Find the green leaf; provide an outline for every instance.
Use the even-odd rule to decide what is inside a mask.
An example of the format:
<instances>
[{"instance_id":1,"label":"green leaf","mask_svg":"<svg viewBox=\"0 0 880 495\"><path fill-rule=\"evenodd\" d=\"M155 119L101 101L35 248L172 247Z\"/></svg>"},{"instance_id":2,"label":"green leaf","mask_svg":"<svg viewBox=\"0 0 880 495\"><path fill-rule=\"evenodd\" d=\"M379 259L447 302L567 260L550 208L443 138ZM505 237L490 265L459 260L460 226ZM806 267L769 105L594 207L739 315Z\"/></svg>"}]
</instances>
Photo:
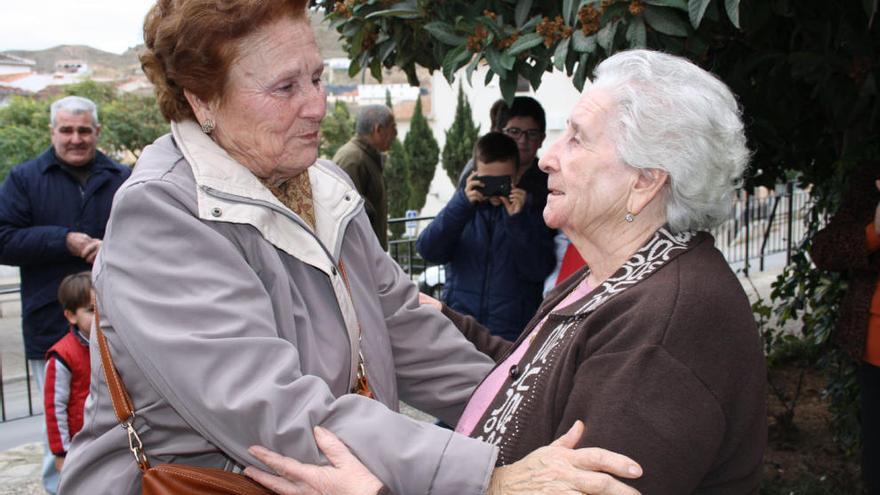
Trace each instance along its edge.
<instances>
[{"instance_id":1,"label":"green leaf","mask_svg":"<svg viewBox=\"0 0 880 495\"><path fill-rule=\"evenodd\" d=\"M457 34L453 26L447 23L436 21L424 25L424 29L430 33L433 37L446 44L454 46L463 45L466 43L466 38Z\"/></svg>"},{"instance_id":2,"label":"green leaf","mask_svg":"<svg viewBox=\"0 0 880 495\"><path fill-rule=\"evenodd\" d=\"M740 28L739 10L740 4L740 0L725 0L725 9L728 16L731 22L735 27ZM875 6L876 8L876 1Z\"/></svg>"},{"instance_id":3,"label":"green leaf","mask_svg":"<svg viewBox=\"0 0 880 495\"><path fill-rule=\"evenodd\" d=\"M644 14L646 23L660 33L672 36L685 37L688 35L687 24L681 17L681 16L668 8L658 7L647 5Z\"/></svg>"},{"instance_id":4,"label":"green leaf","mask_svg":"<svg viewBox=\"0 0 880 495\"><path fill-rule=\"evenodd\" d=\"M364 19L368 20L380 17L392 17L404 19L417 19L422 17L422 13L418 7L405 4L397 4L399 5L389 9L377 11L365 16Z\"/></svg>"},{"instance_id":5,"label":"green leaf","mask_svg":"<svg viewBox=\"0 0 880 495\"><path fill-rule=\"evenodd\" d=\"M556 69L560 71L564 69L569 46L571 43L571 38L568 38L561 41L557 46L553 56L554 65Z\"/></svg>"},{"instance_id":6,"label":"green leaf","mask_svg":"<svg viewBox=\"0 0 880 495\"><path fill-rule=\"evenodd\" d=\"M442 66L442 70L445 77L451 83L454 78L454 73L467 61L471 54L467 49L465 45L462 45L449 51L443 61Z\"/></svg>"},{"instance_id":7,"label":"green leaf","mask_svg":"<svg viewBox=\"0 0 880 495\"><path fill-rule=\"evenodd\" d=\"M532 6L532 0L519 0L516 5L515 12L515 23L518 28L522 28L523 24L525 23Z\"/></svg>"},{"instance_id":8,"label":"green leaf","mask_svg":"<svg viewBox=\"0 0 880 495\"><path fill-rule=\"evenodd\" d=\"M490 67L487 71L486 75L484 79L484 86L489 86L490 82L491 83L492 79L495 74L490 65Z\"/></svg>"},{"instance_id":9,"label":"green leaf","mask_svg":"<svg viewBox=\"0 0 880 495\"><path fill-rule=\"evenodd\" d=\"M626 33L626 38L630 48L642 48L646 47L646 29L643 17L639 16L630 20Z\"/></svg>"},{"instance_id":10,"label":"green leaf","mask_svg":"<svg viewBox=\"0 0 880 495\"><path fill-rule=\"evenodd\" d=\"M586 77L587 62L589 55L586 53L582 54L578 63L578 66L573 79L573 83L578 91L582 91L583 89Z\"/></svg>"},{"instance_id":11,"label":"green leaf","mask_svg":"<svg viewBox=\"0 0 880 495\"><path fill-rule=\"evenodd\" d=\"M585 36L581 30L576 30L572 37L572 47L575 51L583 53L586 52L593 52L596 47L596 35Z\"/></svg>"},{"instance_id":12,"label":"green leaf","mask_svg":"<svg viewBox=\"0 0 880 495\"><path fill-rule=\"evenodd\" d=\"M539 45L543 42L543 38L540 34L532 32L519 37L508 49L506 53L510 55L517 55L520 53Z\"/></svg>"},{"instance_id":13,"label":"green leaf","mask_svg":"<svg viewBox=\"0 0 880 495\"><path fill-rule=\"evenodd\" d=\"M489 47L484 51L484 55L492 70L502 78L504 78L507 74L507 70L505 67L505 63L502 59L501 53L497 51L494 47Z\"/></svg>"},{"instance_id":14,"label":"green leaf","mask_svg":"<svg viewBox=\"0 0 880 495\"><path fill-rule=\"evenodd\" d=\"M355 60L351 59L348 71L349 78L353 78L360 72L361 68L360 64Z\"/></svg>"},{"instance_id":15,"label":"green leaf","mask_svg":"<svg viewBox=\"0 0 880 495\"><path fill-rule=\"evenodd\" d=\"M573 20L575 3L573 0L563 0L562 5L562 12L565 23L570 26L574 24Z\"/></svg>"},{"instance_id":16,"label":"green leaf","mask_svg":"<svg viewBox=\"0 0 880 495\"><path fill-rule=\"evenodd\" d=\"M699 27L708 6L711 0L690 0L688 4L688 11L690 21L695 30Z\"/></svg>"},{"instance_id":17,"label":"green leaf","mask_svg":"<svg viewBox=\"0 0 880 495\"><path fill-rule=\"evenodd\" d=\"M479 64L481 58L479 55L475 55L467 66L466 71L466 77L469 85L473 86L472 81L472 76L474 71Z\"/></svg>"},{"instance_id":18,"label":"green leaf","mask_svg":"<svg viewBox=\"0 0 880 495\"><path fill-rule=\"evenodd\" d=\"M378 52L378 60L383 64L390 54L395 50L396 44L393 40L389 39L383 42L379 45Z\"/></svg>"},{"instance_id":19,"label":"green leaf","mask_svg":"<svg viewBox=\"0 0 880 495\"><path fill-rule=\"evenodd\" d=\"M500 83L502 97L508 105L512 105L518 82L518 77L515 73L511 73L505 78L501 78Z\"/></svg>"},{"instance_id":20,"label":"green leaf","mask_svg":"<svg viewBox=\"0 0 880 495\"><path fill-rule=\"evenodd\" d=\"M380 82L382 81L381 63L379 58L373 58L370 63L369 67L371 73L374 78Z\"/></svg>"},{"instance_id":21,"label":"green leaf","mask_svg":"<svg viewBox=\"0 0 880 495\"><path fill-rule=\"evenodd\" d=\"M596 40L599 46L609 55L612 51L614 38L617 29L621 22L613 22L605 25L596 35Z\"/></svg>"},{"instance_id":22,"label":"green leaf","mask_svg":"<svg viewBox=\"0 0 880 495\"><path fill-rule=\"evenodd\" d=\"M645 0L645 4L663 7L670 7L678 9L687 12L689 11L688 4L687 0Z\"/></svg>"},{"instance_id":23,"label":"green leaf","mask_svg":"<svg viewBox=\"0 0 880 495\"><path fill-rule=\"evenodd\" d=\"M542 21L543 17L540 15L535 15L524 25L518 30L522 32L527 32L532 30Z\"/></svg>"}]
</instances>

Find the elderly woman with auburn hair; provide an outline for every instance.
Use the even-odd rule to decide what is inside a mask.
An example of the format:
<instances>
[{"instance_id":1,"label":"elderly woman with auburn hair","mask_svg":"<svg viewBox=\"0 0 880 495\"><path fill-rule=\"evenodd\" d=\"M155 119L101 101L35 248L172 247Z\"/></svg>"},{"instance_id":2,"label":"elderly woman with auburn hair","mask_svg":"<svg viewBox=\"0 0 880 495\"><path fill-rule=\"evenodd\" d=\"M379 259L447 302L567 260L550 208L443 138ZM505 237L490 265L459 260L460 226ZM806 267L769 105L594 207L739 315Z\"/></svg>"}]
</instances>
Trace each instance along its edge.
<instances>
[{"instance_id":1,"label":"elderly woman with auburn hair","mask_svg":"<svg viewBox=\"0 0 880 495\"><path fill-rule=\"evenodd\" d=\"M571 449L583 427L503 470L496 470L497 446L398 414L399 398L455 424L472 392L493 366L490 358L477 351L443 315L419 305L417 288L379 246L357 192L339 167L317 158L319 127L327 106L321 80L323 63L307 18L305 0L159 0L145 19L146 50L141 59L172 132L145 149L131 178L117 194L103 246L93 272L103 330L117 368L134 404L136 429L152 464L177 463L233 470L260 462L247 449L257 443L307 463L323 460L317 444L328 431L340 437L373 473L359 488L372 492L456 494L585 492L598 483L602 493L635 493L608 475L639 476L635 462L599 449ZM85 427L73 442L60 485L63 493L140 493L141 474L115 417L101 366L94 366ZM532 480L524 490L505 489L520 480Z\"/></svg>"},{"instance_id":2,"label":"elderly woman with auburn hair","mask_svg":"<svg viewBox=\"0 0 880 495\"><path fill-rule=\"evenodd\" d=\"M561 229L589 264L551 292L516 344L493 337L477 323L437 304L478 348L494 359L498 365L477 388L457 424L456 431L499 446L498 464L512 466L580 419L588 426L579 446L601 446L637 459L645 474L630 484L647 494L742 494L758 492L766 437L766 370L758 332L745 292L706 231L726 218L749 157L737 102L728 88L717 78L684 59L642 49L615 54L598 65L594 81L574 106L566 131L541 158L540 168L549 174L549 198L543 215L549 227ZM261 450L261 455L287 479L253 471L252 475L283 493L293 493L289 479L319 487L332 486L332 493L363 494L353 486L338 486L351 472L364 476L354 460L345 458L344 446L337 444L332 451L347 468L328 476L329 468L314 468Z\"/></svg>"}]
</instances>

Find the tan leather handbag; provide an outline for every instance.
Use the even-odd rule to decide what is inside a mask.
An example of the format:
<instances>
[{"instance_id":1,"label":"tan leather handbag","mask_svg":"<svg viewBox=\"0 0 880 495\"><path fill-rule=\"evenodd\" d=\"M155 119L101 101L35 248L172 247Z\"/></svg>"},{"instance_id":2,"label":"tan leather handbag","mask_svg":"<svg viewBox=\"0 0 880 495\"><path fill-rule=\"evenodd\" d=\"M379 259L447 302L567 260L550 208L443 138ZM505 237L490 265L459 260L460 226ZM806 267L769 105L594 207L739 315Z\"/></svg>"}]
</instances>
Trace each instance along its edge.
<instances>
[{"instance_id":1,"label":"tan leather handbag","mask_svg":"<svg viewBox=\"0 0 880 495\"><path fill-rule=\"evenodd\" d=\"M154 467L150 466L141 441L133 426L135 414L132 402L112 360L106 339L100 327L100 317L96 308L95 315L95 336L98 340L104 372L115 414L122 427L128 431L129 446L143 475L142 486L142 494L149 495L184 494L195 495L267 495L273 493L246 476L220 469L190 466L179 464L164 464Z\"/></svg>"}]
</instances>

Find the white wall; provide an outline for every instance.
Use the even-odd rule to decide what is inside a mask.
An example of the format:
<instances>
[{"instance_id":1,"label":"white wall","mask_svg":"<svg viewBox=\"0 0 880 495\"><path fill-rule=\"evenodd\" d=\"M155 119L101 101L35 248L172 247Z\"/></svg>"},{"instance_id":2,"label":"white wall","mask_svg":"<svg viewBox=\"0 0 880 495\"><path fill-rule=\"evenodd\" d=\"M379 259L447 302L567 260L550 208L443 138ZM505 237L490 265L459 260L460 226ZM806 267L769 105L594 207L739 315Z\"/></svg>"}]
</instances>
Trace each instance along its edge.
<instances>
[{"instance_id":1,"label":"white wall","mask_svg":"<svg viewBox=\"0 0 880 495\"><path fill-rule=\"evenodd\" d=\"M435 71L432 81L432 115L428 117L441 150L445 143L445 130L450 127L454 119L459 83L463 84L464 92L471 106L475 124L480 125L480 134L488 133L490 126L489 111L493 103L502 96L497 76L487 86L483 84L488 67L484 66L475 71L470 85L467 81L464 70L460 70L451 86L439 71ZM540 102L546 112L547 134L542 150L547 148L562 132L571 109L580 95L571 82L571 78L563 72L554 71L543 76L541 85L537 91L520 92L516 94L531 96ZM426 205L421 212L422 216L435 215L443 207L454 192L454 187L442 169L442 165L438 165Z\"/></svg>"}]
</instances>

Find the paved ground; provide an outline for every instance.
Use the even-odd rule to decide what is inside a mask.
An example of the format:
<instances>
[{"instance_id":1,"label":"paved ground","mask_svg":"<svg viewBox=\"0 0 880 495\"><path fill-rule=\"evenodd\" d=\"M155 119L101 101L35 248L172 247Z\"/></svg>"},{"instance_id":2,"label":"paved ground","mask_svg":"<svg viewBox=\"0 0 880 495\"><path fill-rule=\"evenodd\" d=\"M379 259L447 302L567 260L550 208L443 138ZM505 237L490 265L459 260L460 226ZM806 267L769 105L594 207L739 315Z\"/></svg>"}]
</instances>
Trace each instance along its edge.
<instances>
[{"instance_id":1,"label":"paved ground","mask_svg":"<svg viewBox=\"0 0 880 495\"><path fill-rule=\"evenodd\" d=\"M44 493L38 481L42 456L42 409L38 399L34 403L34 411L38 416L0 422L0 495L35 495ZM0 316L0 357L2 363L5 403L8 419L28 415L20 325L18 317ZM779 273L785 259L769 258L767 264L768 269L764 272L752 272L751 282L741 277L744 287L750 298L754 298L755 290L765 298L769 297L770 285ZM432 417L401 403L401 410L406 414L424 421L433 421ZM791 331L797 330L792 326Z\"/></svg>"}]
</instances>

